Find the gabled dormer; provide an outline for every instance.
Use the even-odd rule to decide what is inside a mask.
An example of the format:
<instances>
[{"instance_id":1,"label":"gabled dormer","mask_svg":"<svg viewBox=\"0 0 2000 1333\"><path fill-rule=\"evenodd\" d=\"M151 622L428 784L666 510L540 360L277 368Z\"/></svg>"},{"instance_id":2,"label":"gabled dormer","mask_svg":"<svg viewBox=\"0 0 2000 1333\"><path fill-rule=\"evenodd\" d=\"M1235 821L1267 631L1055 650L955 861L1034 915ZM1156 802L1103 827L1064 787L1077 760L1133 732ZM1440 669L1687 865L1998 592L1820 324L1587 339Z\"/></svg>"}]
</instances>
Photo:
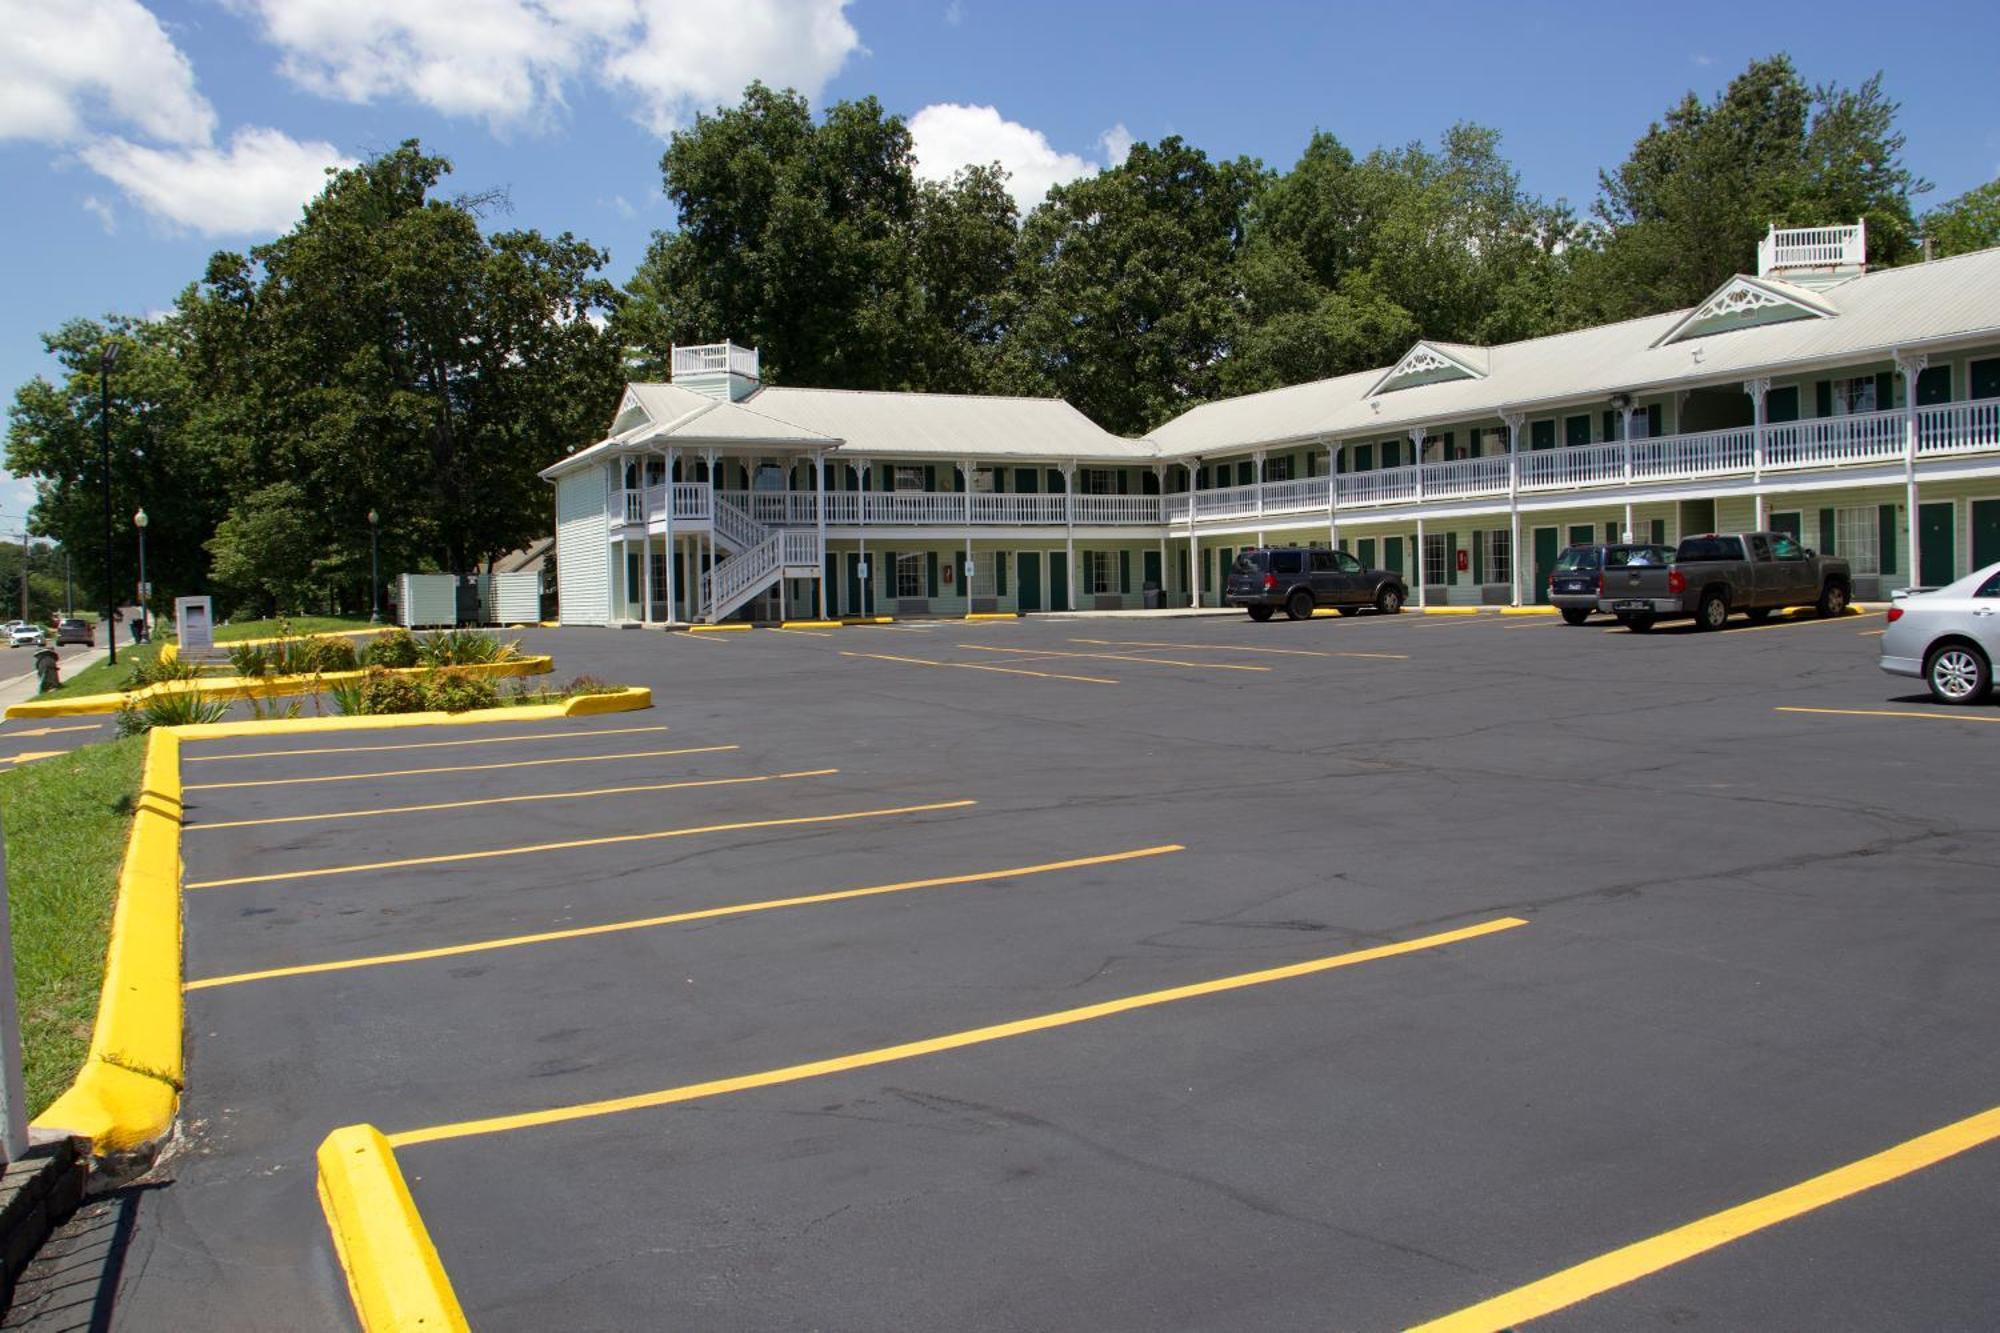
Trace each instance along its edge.
<instances>
[{"instance_id":1,"label":"gabled dormer","mask_svg":"<svg viewBox=\"0 0 2000 1333\"><path fill-rule=\"evenodd\" d=\"M651 417L632 386L628 385L624 392L608 433L613 436L622 435L639 426L651 422Z\"/></svg>"},{"instance_id":2,"label":"gabled dormer","mask_svg":"<svg viewBox=\"0 0 2000 1333\"><path fill-rule=\"evenodd\" d=\"M1806 319L1820 319L1838 316L1839 311L1825 296L1778 279L1737 274L1695 307L1653 345L1658 346L1730 331Z\"/></svg>"},{"instance_id":3,"label":"gabled dormer","mask_svg":"<svg viewBox=\"0 0 2000 1333\"><path fill-rule=\"evenodd\" d=\"M1423 340L1414 345L1390 370L1374 383L1364 396L1372 397L1383 393L1427 384L1467 379L1485 379L1487 372L1487 354L1485 348L1472 345Z\"/></svg>"}]
</instances>

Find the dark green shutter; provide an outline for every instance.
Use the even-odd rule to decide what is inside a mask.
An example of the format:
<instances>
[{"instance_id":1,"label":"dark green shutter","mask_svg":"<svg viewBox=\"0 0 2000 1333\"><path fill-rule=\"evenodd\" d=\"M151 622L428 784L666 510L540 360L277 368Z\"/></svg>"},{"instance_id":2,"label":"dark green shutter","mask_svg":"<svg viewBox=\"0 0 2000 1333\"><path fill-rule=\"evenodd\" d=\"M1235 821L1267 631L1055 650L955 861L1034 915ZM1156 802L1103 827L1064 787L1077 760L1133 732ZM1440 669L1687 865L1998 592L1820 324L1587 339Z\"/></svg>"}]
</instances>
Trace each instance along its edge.
<instances>
[{"instance_id":1,"label":"dark green shutter","mask_svg":"<svg viewBox=\"0 0 2000 1333\"><path fill-rule=\"evenodd\" d=\"M1355 447L1354 453L1355 457L1354 468L1355 472L1366 472L1373 469L1373 446L1363 444ZM1385 468L1393 466L1388 450L1389 446L1384 444L1383 464Z\"/></svg>"},{"instance_id":2,"label":"dark green shutter","mask_svg":"<svg viewBox=\"0 0 2000 1333\"><path fill-rule=\"evenodd\" d=\"M1121 594L1127 594L1131 591L1130 584L1130 552L1126 550L1119 550L1119 590Z\"/></svg>"},{"instance_id":3,"label":"dark green shutter","mask_svg":"<svg viewBox=\"0 0 2000 1333\"><path fill-rule=\"evenodd\" d=\"M1441 438L1441 450L1440 455L1441 461L1449 461L1453 458L1454 440L1454 431L1445 431Z\"/></svg>"},{"instance_id":4,"label":"dark green shutter","mask_svg":"<svg viewBox=\"0 0 2000 1333\"><path fill-rule=\"evenodd\" d=\"M1836 510L1829 508L1821 508L1818 514L1819 543L1818 550L1820 554L1833 554L1836 542Z\"/></svg>"},{"instance_id":5,"label":"dark green shutter","mask_svg":"<svg viewBox=\"0 0 2000 1333\"><path fill-rule=\"evenodd\" d=\"M952 489L956 493L962 493L966 487L966 478L964 472L955 465L951 470L953 485Z\"/></svg>"},{"instance_id":6,"label":"dark green shutter","mask_svg":"<svg viewBox=\"0 0 2000 1333\"><path fill-rule=\"evenodd\" d=\"M1898 571L1898 528L1896 508L1892 503L1878 506L1878 529L1880 553L1879 568L1882 575L1892 575Z\"/></svg>"},{"instance_id":7,"label":"dark green shutter","mask_svg":"<svg viewBox=\"0 0 2000 1333\"><path fill-rule=\"evenodd\" d=\"M1236 471L1237 485L1250 485L1255 483L1256 477L1256 468L1254 460L1246 460L1238 463Z\"/></svg>"},{"instance_id":8,"label":"dark green shutter","mask_svg":"<svg viewBox=\"0 0 2000 1333\"><path fill-rule=\"evenodd\" d=\"M1475 532L1472 536L1472 581L1475 586L1484 584L1484 543L1481 539L1481 533Z\"/></svg>"},{"instance_id":9,"label":"dark green shutter","mask_svg":"<svg viewBox=\"0 0 2000 1333\"><path fill-rule=\"evenodd\" d=\"M1794 385L1770 390L1766 399L1766 423L1784 423L1798 421L1800 413L1800 400L1798 387Z\"/></svg>"},{"instance_id":10,"label":"dark green shutter","mask_svg":"<svg viewBox=\"0 0 2000 1333\"><path fill-rule=\"evenodd\" d=\"M1047 492L1052 494L1067 492L1067 487L1060 469L1046 469Z\"/></svg>"},{"instance_id":11,"label":"dark green shutter","mask_svg":"<svg viewBox=\"0 0 2000 1333\"><path fill-rule=\"evenodd\" d=\"M1822 380L1815 383L1816 407L1816 416L1821 418L1830 417L1833 413L1832 385L1830 381Z\"/></svg>"},{"instance_id":12,"label":"dark green shutter","mask_svg":"<svg viewBox=\"0 0 2000 1333\"><path fill-rule=\"evenodd\" d=\"M1895 406L1894 397L1896 375L1892 372L1879 372L1876 376L1876 410L1889 410Z\"/></svg>"},{"instance_id":13,"label":"dark green shutter","mask_svg":"<svg viewBox=\"0 0 2000 1333\"><path fill-rule=\"evenodd\" d=\"M1657 439L1663 432L1663 409L1661 404L1654 403L1646 408L1648 423L1649 436Z\"/></svg>"},{"instance_id":14,"label":"dark green shutter","mask_svg":"<svg viewBox=\"0 0 2000 1333\"><path fill-rule=\"evenodd\" d=\"M936 485L935 468L931 465L924 465L924 484L923 489L927 492L936 492Z\"/></svg>"},{"instance_id":15,"label":"dark green shutter","mask_svg":"<svg viewBox=\"0 0 2000 1333\"><path fill-rule=\"evenodd\" d=\"M1531 423L1531 449L1536 450L1553 449L1556 443L1556 422L1553 419Z\"/></svg>"},{"instance_id":16,"label":"dark green shutter","mask_svg":"<svg viewBox=\"0 0 2000 1333\"><path fill-rule=\"evenodd\" d=\"M1159 494L1160 484L1160 478L1150 470L1140 475L1142 494L1149 495Z\"/></svg>"},{"instance_id":17,"label":"dark green shutter","mask_svg":"<svg viewBox=\"0 0 2000 1333\"><path fill-rule=\"evenodd\" d=\"M994 563L996 586L996 596L1003 597L1008 596L1008 574L1009 552L994 552L991 557Z\"/></svg>"},{"instance_id":18,"label":"dark green shutter","mask_svg":"<svg viewBox=\"0 0 2000 1333\"><path fill-rule=\"evenodd\" d=\"M1458 584L1456 553L1458 549L1456 533L1447 532L1446 537L1444 581L1448 586Z\"/></svg>"},{"instance_id":19,"label":"dark green shutter","mask_svg":"<svg viewBox=\"0 0 2000 1333\"><path fill-rule=\"evenodd\" d=\"M938 556L935 551L926 552L926 597L935 598L939 596L939 571Z\"/></svg>"},{"instance_id":20,"label":"dark green shutter","mask_svg":"<svg viewBox=\"0 0 2000 1333\"><path fill-rule=\"evenodd\" d=\"M1653 544L1660 545L1666 544L1666 520L1662 518L1655 518L1650 521L1649 539Z\"/></svg>"},{"instance_id":21,"label":"dark green shutter","mask_svg":"<svg viewBox=\"0 0 2000 1333\"><path fill-rule=\"evenodd\" d=\"M887 597L894 598L900 594L897 581L898 555L893 551L887 551L883 560L883 577L882 586ZM876 581L871 579L871 585Z\"/></svg>"},{"instance_id":22,"label":"dark green shutter","mask_svg":"<svg viewBox=\"0 0 2000 1333\"><path fill-rule=\"evenodd\" d=\"M1565 418L1565 443L1568 447L1591 444L1589 415L1585 414Z\"/></svg>"},{"instance_id":23,"label":"dark green shutter","mask_svg":"<svg viewBox=\"0 0 2000 1333\"><path fill-rule=\"evenodd\" d=\"M1619 414L1614 411L1607 410L1602 413L1602 440L1608 442L1617 438L1617 432L1619 424Z\"/></svg>"},{"instance_id":24,"label":"dark green shutter","mask_svg":"<svg viewBox=\"0 0 2000 1333\"><path fill-rule=\"evenodd\" d=\"M1127 471L1119 468L1116 472L1116 494L1125 495L1129 493L1129 475Z\"/></svg>"},{"instance_id":25,"label":"dark green shutter","mask_svg":"<svg viewBox=\"0 0 2000 1333\"><path fill-rule=\"evenodd\" d=\"M1917 397L1919 406L1937 405L1950 402L1952 389L1952 367L1948 364L1928 367L1919 374L1917 382Z\"/></svg>"}]
</instances>

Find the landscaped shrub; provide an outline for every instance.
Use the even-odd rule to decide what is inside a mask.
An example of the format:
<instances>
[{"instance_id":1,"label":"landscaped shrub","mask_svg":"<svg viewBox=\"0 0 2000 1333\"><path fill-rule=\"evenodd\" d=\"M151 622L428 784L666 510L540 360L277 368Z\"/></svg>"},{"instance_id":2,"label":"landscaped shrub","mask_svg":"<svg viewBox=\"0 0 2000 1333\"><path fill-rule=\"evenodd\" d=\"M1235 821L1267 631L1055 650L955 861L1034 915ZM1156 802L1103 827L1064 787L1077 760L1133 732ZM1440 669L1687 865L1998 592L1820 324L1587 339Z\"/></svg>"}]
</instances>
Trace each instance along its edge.
<instances>
[{"instance_id":1,"label":"landscaped shrub","mask_svg":"<svg viewBox=\"0 0 2000 1333\"><path fill-rule=\"evenodd\" d=\"M365 681L353 679L329 683L328 690L337 714L345 716L361 715L365 712L366 686Z\"/></svg>"},{"instance_id":2,"label":"landscaped shrub","mask_svg":"<svg viewBox=\"0 0 2000 1333\"><path fill-rule=\"evenodd\" d=\"M427 711L428 705L424 687L417 679L377 667L369 669L362 683L360 712L367 714L394 714Z\"/></svg>"},{"instance_id":3,"label":"landscaped shrub","mask_svg":"<svg viewBox=\"0 0 2000 1333\"><path fill-rule=\"evenodd\" d=\"M500 699L492 681L448 668L431 673L427 679L425 692L432 709L452 713L456 713L498 706Z\"/></svg>"},{"instance_id":4,"label":"landscaped shrub","mask_svg":"<svg viewBox=\"0 0 2000 1333\"><path fill-rule=\"evenodd\" d=\"M227 700L205 698L198 691L188 690L157 695L140 702L126 700L115 717L120 736L139 734L158 726L179 726L217 722L227 715L230 706Z\"/></svg>"},{"instance_id":5,"label":"landscaped shrub","mask_svg":"<svg viewBox=\"0 0 2000 1333\"><path fill-rule=\"evenodd\" d=\"M584 695L620 694L627 687L609 682L588 674L581 674L560 688L560 696L566 698Z\"/></svg>"},{"instance_id":6,"label":"landscaped shrub","mask_svg":"<svg viewBox=\"0 0 2000 1333\"><path fill-rule=\"evenodd\" d=\"M199 664L181 659L177 656L167 657L162 656L148 661L137 661L126 679L123 689L133 690L165 681L194 679L199 673Z\"/></svg>"},{"instance_id":7,"label":"landscaped shrub","mask_svg":"<svg viewBox=\"0 0 2000 1333\"><path fill-rule=\"evenodd\" d=\"M518 643L501 644L494 636L472 629L449 629L427 634L415 642L418 659L423 665L441 667L482 664L506 660L517 655Z\"/></svg>"},{"instance_id":8,"label":"landscaped shrub","mask_svg":"<svg viewBox=\"0 0 2000 1333\"><path fill-rule=\"evenodd\" d=\"M405 630L398 628L377 637L362 650L360 658L363 665L373 667L407 668L418 665L419 653L416 640Z\"/></svg>"},{"instance_id":9,"label":"landscaped shrub","mask_svg":"<svg viewBox=\"0 0 2000 1333\"><path fill-rule=\"evenodd\" d=\"M308 648L304 655L308 663L307 672L321 674L356 670L359 665L357 652L351 642L343 638L321 637L308 640Z\"/></svg>"},{"instance_id":10,"label":"landscaped shrub","mask_svg":"<svg viewBox=\"0 0 2000 1333\"><path fill-rule=\"evenodd\" d=\"M243 677L261 677L271 674L273 669L272 656L264 644L238 644L230 647L228 653L230 662L236 674Z\"/></svg>"}]
</instances>

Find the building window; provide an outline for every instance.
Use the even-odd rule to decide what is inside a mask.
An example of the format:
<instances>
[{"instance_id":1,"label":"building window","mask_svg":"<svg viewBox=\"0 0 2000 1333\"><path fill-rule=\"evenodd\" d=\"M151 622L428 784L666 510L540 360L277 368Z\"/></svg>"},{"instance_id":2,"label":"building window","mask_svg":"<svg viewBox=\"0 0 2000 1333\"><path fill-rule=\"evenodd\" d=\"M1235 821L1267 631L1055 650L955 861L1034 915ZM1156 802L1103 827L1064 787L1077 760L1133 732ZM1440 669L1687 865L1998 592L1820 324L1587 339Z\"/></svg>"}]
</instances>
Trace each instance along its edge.
<instances>
[{"instance_id":1,"label":"building window","mask_svg":"<svg viewBox=\"0 0 2000 1333\"><path fill-rule=\"evenodd\" d=\"M1832 405L1834 415L1849 415L1872 412L1886 405L1878 403L1878 380L1873 375L1832 381Z\"/></svg>"},{"instance_id":2,"label":"building window","mask_svg":"<svg viewBox=\"0 0 2000 1333\"><path fill-rule=\"evenodd\" d=\"M1008 555L1004 552L993 552L974 557L974 573L967 581L968 595L974 597L993 597L1004 595L1004 589L999 585L998 571L1003 568Z\"/></svg>"},{"instance_id":3,"label":"building window","mask_svg":"<svg viewBox=\"0 0 2000 1333\"><path fill-rule=\"evenodd\" d=\"M1879 543L1879 515L1877 507L1840 508L1836 512L1836 550L1849 564L1852 572L1857 575L1876 575L1880 573Z\"/></svg>"},{"instance_id":4,"label":"building window","mask_svg":"<svg viewBox=\"0 0 2000 1333\"><path fill-rule=\"evenodd\" d=\"M897 464L893 470L893 490L897 492L922 491L926 490L926 469L920 465Z\"/></svg>"},{"instance_id":5,"label":"building window","mask_svg":"<svg viewBox=\"0 0 2000 1333\"><path fill-rule=\"evenodd\" d=\"M925 579L925 557L921 554L898 554L895 570L897 598L920 598L926 596Z\"/></svg>"},{"instance_id":6,"label":"building window","mask_svg":"<svg viewBox=\"0 0 2000 1333\"><path fill-rule=\"evenodd\" d=\"M996 489L996 469L990 468L975 468L972 477L972 490L976 493L993 493Z\"/></svg>"},{"instance_id":7,"label":"building window","mask_svg":"<svg viewBox=\"0 0 2000 1333\"><path fill-rule=\"evenodd\" d=\"M1446 584L1448 576L1448 555L1445 534L1427 533L1424 539L1424 582L1433 586Z\"/></svg>"},{"instance_id":8,"label":"building window","mask_svg":"<svg viewBox=\"0 0 2000 1333\"><path fill-rule=\"evenodd\" d=\"M1263 474L1264 480L1274 482L1292 480L1292 458L1288 455L1276 457L1270 457L1265 460Z\"/></svg>"},{"instance_id":9,"label":"building window","mask_svg":"<svg viewBox=\"0 0 2000 1333\"><path fill-rule=\"evenodd\" d=\"M1078 480L1078 489L1080 494L1091 495L1111 495L1116 493L1116 475L1111 469L1091 468L1080 469Z\"/></svg>"},{"instance_id":10,"label":"building window","mask_svg":"<svg viewBox=\"0 0 2000 1333\"><path fill-rule=\"evenodd\" d=\"M1109 594L1117 591L1115 566L1113 553L1105 551L1087 551L1083 553L1084 565L1085 590L1094 594Z\"/></svg>"},{"instance_id":11,"label":"building window","mask_svg":"<svg viewBox=\"0 0 2000 1333\"><path fill-rule=\"evenodd\" d=\"M1511 555L1511 534L1507 529L1486 531L1483 536L1487 544L1484 562L1484 579L1487 584L1512 584Z\"/></svg>"}]
</instances>

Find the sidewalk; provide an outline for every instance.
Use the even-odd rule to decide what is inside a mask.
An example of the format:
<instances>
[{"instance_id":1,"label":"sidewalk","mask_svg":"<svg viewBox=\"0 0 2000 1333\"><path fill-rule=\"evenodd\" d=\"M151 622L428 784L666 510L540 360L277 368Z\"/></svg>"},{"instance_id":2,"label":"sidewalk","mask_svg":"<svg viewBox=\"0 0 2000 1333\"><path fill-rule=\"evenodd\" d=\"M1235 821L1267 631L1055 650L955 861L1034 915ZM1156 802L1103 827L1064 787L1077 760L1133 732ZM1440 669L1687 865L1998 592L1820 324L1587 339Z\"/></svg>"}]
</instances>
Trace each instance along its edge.
<instances>
[{"instance_id":1,"label":"sidewalk","mask_svg":"<svg viewBox=\"0 0 2000 1333\"><path fill-rule=\"evenodd\" d=\"M7 649L8 656L0 657L0 672L10 672L0 678L0 709L37 697L38 680L32 664L33 652L27 649ZM108 655L105 647L83 648L74 645L61 656L60 671L65 682ZM12 674L17 656L27 669L19 674Z\"/></svg>"}]
</instances>

